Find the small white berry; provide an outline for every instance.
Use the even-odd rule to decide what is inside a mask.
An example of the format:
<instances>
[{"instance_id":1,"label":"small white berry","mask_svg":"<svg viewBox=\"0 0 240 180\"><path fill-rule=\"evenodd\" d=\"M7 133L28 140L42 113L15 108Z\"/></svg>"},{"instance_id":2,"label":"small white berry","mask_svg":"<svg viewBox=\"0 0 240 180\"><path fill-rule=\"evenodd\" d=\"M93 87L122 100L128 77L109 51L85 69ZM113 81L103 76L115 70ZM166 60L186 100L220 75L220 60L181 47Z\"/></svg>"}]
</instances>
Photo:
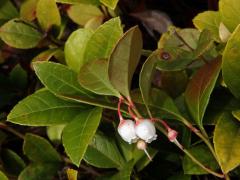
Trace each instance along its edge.
<instances>
[{"instance_id":1,"label":"small white berry","mask_svg":"<svg viewBox=\"0 0 240 180\"><path fill-rule=\"evenodd\" d=\"M118 128L118 132L120 136L121 136L123 140L129 143L129 144L137 142L138 138L135 132L135 125L134 121L130 120L124 120L119 124Z\"/></svg>"},{"instance_id":2,"label":"small white berry","mask_svg":"<svg viewBox=\"0 0 240 180\"><path fill-rule=\"evenodd\" d=\"M154 140L156 140L157 136L155 127L152 121L147 119L143 119L145 120L140 120L136 126L135 129L137 136L143 140L148 143L150 143Z\"/></svg>"}]
</instances>

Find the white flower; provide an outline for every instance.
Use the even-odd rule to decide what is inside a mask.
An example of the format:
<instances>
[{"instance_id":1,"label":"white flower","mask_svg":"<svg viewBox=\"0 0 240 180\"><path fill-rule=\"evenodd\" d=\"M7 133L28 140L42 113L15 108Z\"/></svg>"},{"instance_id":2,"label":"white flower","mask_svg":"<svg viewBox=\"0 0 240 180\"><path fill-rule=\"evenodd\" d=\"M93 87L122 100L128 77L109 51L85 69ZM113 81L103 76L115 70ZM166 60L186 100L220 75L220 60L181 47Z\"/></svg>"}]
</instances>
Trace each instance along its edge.
<instances>
[{"instance_id":1,"label":"white flower","mask_svg":"<svg viewBox=\"0 0 240 180\"><path fill-rule=\"evenodd\" d=\"M145 120L140 120L137 124L135 128L136 133L138 137L145 141L145 142L150 143L154 140L156 140L157 136L155 127L152 121L147 119L143 119Z\"/></svg>"},{"instance_id":2,"label":"white flower","mask_svg":"<svg viewBox=\"0 0 240 180\"><path fill-rule=\"evenodd\" d=\"M135 125L134 121L130 120L124 120L119 124L118 128L118 132L120 136L121 136L123 140L129 143L129 144L137 142L138 138L135 132Z\"/></svg>"}]
</instances>

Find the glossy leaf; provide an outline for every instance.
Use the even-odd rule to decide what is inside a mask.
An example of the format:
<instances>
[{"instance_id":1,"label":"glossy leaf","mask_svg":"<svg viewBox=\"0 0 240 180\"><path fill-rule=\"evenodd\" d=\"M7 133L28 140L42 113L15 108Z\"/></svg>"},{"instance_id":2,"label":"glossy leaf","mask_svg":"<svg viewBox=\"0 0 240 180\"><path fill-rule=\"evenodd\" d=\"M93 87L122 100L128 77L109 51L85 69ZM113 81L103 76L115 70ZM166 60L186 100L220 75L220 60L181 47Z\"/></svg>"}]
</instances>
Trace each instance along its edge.
<instances>
[{"instance_id":1,"label":"glossy leaf","mask_svg":"<svg viewBox=\"0 0 240 180\"><path fill-rule=\"evenodd\" d=\"M193 20L194 25L201 31L205 29L209 30L213 35L215 39L215 40L220 41L219 34L219 27L221 20L221 16L219 12L215 11L206 11L202 13L199 13Z\"/></svg>"},{"instance_id":2,"label":"glossy leaf","mask_svg":"<svg viewBox=\"0 0 240 180\"><path fill-rule=\"evenodd\" d=\"M55 0L39 0L37 4L36 13L37 18L39 23L43 30L47 31L54 26L60 26L61 22L61 17L57 6Z\"/></svg>"},{"instance_id":3,"label":"glossy leaf","mask_svg":"<svg viewBox=\"0 0 240 180\"><path fill-rule=\"evenodd\" d=\"M72 33L66 42L64 51L67 65L76 72L80 72L79 71L83 64L84 64L87 62L85 58L84 60L84 53L89 49L86 49L87 42L88 42L93 33L91 30L87 29L78 29Z\"/></svg>"},{"instance_id":4,"label":"glossy leaf","mask_svg":"<svg viewBox=\"0 0 240 180\"><path fill-rule=\"evenodd\" d=\"M32 161L38 163L57 163L61 161L61 158L57 151L54 148L47 140L39 136L32 134L27 134L25 137L23 148L24 154Z\"/></svg>"},{"instance_id":5,"label":"glossy leaf","mask_svg":"<svg viewBox=\"0 0 240 180\"><path fill-rule=\"evenodd\" d=\"M127 31L118 42L115 47L110 57L109 61L108 72L109 78L111 82L115 89L119 91L124 96L128 97L130 96L129 91L130 90L132 77L137 66L141 55L142 45L142 39L141 32L137 26L135 26Z\"/></svg>"},{"instance_id":6,"label":"glossy leaf","mask_svg":"<svg viewBox=\"0 0 240 180\"><path fill-rule=\"evenodd\" d=\"M115 18L113 18L106 22L100 26L96 30L90 38L87 43L84 55L84 61L87 62L100 59L108 59L112 50L117 42L118 40L121 36L123 32L121 25L121 22L119 17ZM111 34L111 36L108 35Z\"/></svg>"},{"instance_id":7,"label":"glossy leaf","mask_svg":"<svg viewBox=\"0 0 240 180\"><path fill-rule=\"evenodd\" d=\"M240 69L240 61L239 63L240 53L239 55L238 49L240 41L240 24L235 30L230 37L224 50L223 55L222 72L224 81L231 92L232 92L235 97L239 98L240 96L240 79L238 78Z\"/></svg>"},{"instance_id":8,"label":"glossy leaf","mask_svg":"<svg viewBox=\"0 0 240 180\"><path fill-rule=\"evenodd\" d=\"M240 140L239 142L240 134L240 123L231 116L231 114L225 113L223 113L219 118L219 119L215 128L213 138L214 146L218 160L222 169L224 173L227 173L237 167L240 163L240 155L239 151L240 147Z\"/></svg>"},{"instance_id":9,"label":"glossy leaf","mask_svg":"<svg viewBox=\"0 0 240 180\"><path fill-rule=\"evenodd\" d=\"M75 4L77 5L72 5L67 11L69 17L76 23L83 26L91 19L95 17L103 16L103 15L100 9L96 6L89 4Z\"/></svg>"},{"instance_id":10,"label":"glossy leaf","mask_svg":"<svg viewBox=\"0 0 240 180\"><path fill-rule=\"evenodd\" d=\"M211 94L213 90L221 68L221 60L217 58L217 59L213 60L199 69L193 76L188 85L185 94L185 99L189 110L195 122L201 127L202 127L202 120L206 110L210 97Z\"/></svg>"},{"instance_id":11,"label":"glossy leaf","mask_svg":"<svg viewBox=\"0 0 240 180\"><path fill-rule=\"evenodd\" d=\"M194 146L189 149L189 152L195 157L199 157L198 160L207 167L215 171L218 169L218 164L217 162L209 150L205 145L199 144L201 145ZM208 172L204 170L199 166L192 161L187 155L185 155L183 160L183 164L184 174L195 175L208 174Z\"/></svg>"},{"instance_id":12,"label":"glossy leaf","mask_svg":"<svg viewBox=\"0 0 240 180\"><path fill-rule=\"evenodd\" d=\"M18 178L18 180L39 180L43 178L44 176L44 180L52 180L53 178L57 173L60 167L60 165L59 164L49 163L33 163L35 164L31 164L22 171Z\"/></svg>"},{"instance_id":13,"label":"glossy leaf","mask_svg":"<svg viewBox=\"0 0 240 180\"><path fill-rule=\"evenodd\" d=\"M106 6L112 9L115 9L117 5L118 1L119 0L100 0L100 2L104 4Z\"/></svg>"},{"instance_id":14,"label":"glossy leaf","mask_svg":"<svg viewBox=\"0 0 240 180\"><path fill-rule=\"evenodd\" d=\"M160 39L158 43L158 47L159 49L164 48L170 49L177 48L188 51L192 51L191 50L196 48L197 47L197 43L200 35L200 32L196 29L190 28L178 29L173 27L169 29L169 32L163 34Z\"/></svg>"},{"instance_id":15,"label":"glossy leaf","mask_svg":"<svg viewBox=\"0 0 240 180\"><path fill-rule=\"evenodd\" d=\"M97 94L104 95L110 95L119 97L120 96L118 92L113 88L109 80L108 75L108 62L105 60L98 60L85 64L81 69L79 75L79 81L82 86L90 91L91 91Z\"/></svg>"},{"instance_id":16,"label":"glossy leaf","mask_svg":"<svg viewBox=\"0 0 240 180\"><path fill-rule=\"evenodd\" d=\"M51 49L49 49L45 51L42 52L35 57L33 58L32 62L43 61L48 61L61 49L55 48Z\"/></svg>"},{"instance_id":17,"label":"glossy leaf","mask_svg":"<svg viewBox=\"0 0 240 180\"><path fill-rule=\"evenodd\" d=\"M69 122L80 112L85 108L81 105L82 104L76 103L67 102L58 98L51 93L47 90L40 90L22 100L12 109L7 118L10 122L17 124L32 126L48 126L52 125L65 124Z\"/></svg>"},{"instance_id":18,"label":"glossy leaf","mask_svg":"<svg viewBox=\"0 0 240 180\"><path fill-rule=\"evenodd\" d=\"M0 179L3 180L8 180L7 176L1 171L0 172Z\"/></svg>"},{"instance_id":19,"label":"glossy leaf","mask_svg":"<svg viewBox=\"0 0 240 180\"><path fill-rule=\"evenodd\" d=\"M161 49L157 50L155 54L155 58L157 59L156 64L156 68L161 71L178 71L186 69L188 66L189 65L193 62L194 58L193 54L187 51L180 48L173 47L169 48ZM165 55L167 59L163 59L165 58Z\"/></svg>"},{"instance_id":20,"label":"glossy leaf","mask_svg":"<svg viewBox=\"0 0 240 180\"><path fill-rule=\"evenodd\" d=\"M27 49L32 48L37 46L39 42L42 38L42 34L36 29L30 25L28 25L22 22L22 20L18 19L12 19L3 25L0 29L0 36L3 41L10 46L21 49Z\"/></svg>"},{"instance_id":21,"label":"glossy leaf","mask_svg":"<svg viewBox=\"0 0 240 180\"><path fill-rule=\"evenodd\" d=\"M87 91L80 86L77 79L77 74L66 66L58 63L48 62L36 62L32 64L34 65L33 66L36 74L41 81L49 90L55 94L77 95L78 94L88 96L88 95Z\"/></svg>"},{"instance_id":22,"label":"glossy leaf","mask_svg":"<svg viewBox=\"0 0 240 180\"><path fill-rule=\"evenodd\" d=\"M230 31L231 32L233 32L235 28L239 25L240 21L240 12L238 10L240 7L239 1L237 0L222 0L220 1L219 2L219 11L221 15L221 18L223 22Z\"/></svg>"},{"instance_id":23,"label":"glossy leaf","mask_svg":"<svg viewBox=\"0 0 240 180\"><path fill-rule=\"evenodd\" d=\"M24 1L21 5L20 10L20 17L25 20L28 21L33 21L36 17L36 11L38 0L28 0Z\"/></svg>"},{"instance_id":24,"label":"glossy leaf","mask_svg":"<svg viewBox=\"0 0 240 180\"><path fill-rule=\"evenodd\" d=\"M0 13L0 20L8 20L18 17L18 12L16 8L14 6L10 0L1 0Z\"/></svg>"},{"instance_id":25,"label":"glossy leaf","mask_svg":"<svg viewBox=\"0 0 240 180\"><path fill-rule=\"evenodd\" d=\"M105 135L101 133L96 133L92 141L89 145L87 150L84 156L84 159L87 163L92 165L96 167L103 168L118 168L118 169L123 167L125 162L124 161L120 152L118 149L118 148L115 141L112 137L108 137Z\"/></svg>"},{"instance_id":26,"label":"glossy leaf","mask_svg":"<svg viewBox=\"0 0 240 180\"><path fill-rule=\"evenodd\" d=\"M18 175L25 167L26 166L24 162L20 156L16 153L13 151L9 149L2 149L1 152L1 160L4 168L9 174Z\"/></svg>"},{"instance_id":27,"label":"glossy leaf","mask_svg":"<svg viewBox=\"0 0 240 180\"><path fill-rule=\"evenodd\" d=\"M213 41L212 33L208 30L203 30L200 35L198 42L197 48L194 50L194 54L195 58L197 58L204 55L204 53L208 52L212 47L213 49L214 43L214 39Z\"/></svg>"},{"instance_id":28,"label":"glossy leaf","mask_svg":"<svg viewBox=\"0 0 240 180\"><path fill-rule=\"evenodd\" d=\"M158 60L156 56L157 51L156 53L156 51L149 56L143 65L140 74L139 81L139 85L141 92L141 93L144 103L145 104L149 115L151 115L151 113L149 109L150 94L151 90L152 79L155 71L156 61Z\"/></svg>"},{"instance_id":29,"label":"glossy leaf","mask_svg":"<svg viewBox=\"0 0 240 180\"><path fill-rule=\"evenodd\" d=\"M88 144L90 143L95 133L101 119L102 109L100 108L94 108L96 109L86 111L81 113L79 113L79 115L75 117L73 121L71 122L64 128L63 133L62 140L63 138L63 144L66 152L72 161L75 165L79 166L84 155L87 149Z\"/></svg>"},{"instance_id":30,"label":"glossy leaf","mask_svg":"<svg viewBox=\"0 0 240 180\"><path fill-rule=\"evenodd\" d=\"M131 174L133 169L134 163L133 161L131 161L127 162L124 166L125 167L118 172L118 173L108 179L112 180L130 180L131 178Z\"/></svg>"},{"instance_id":31,"label":"glossy leaf","mask_svg":"<svg viewBox=\"0 0 240 180\"><path fill-rule=\"evenodd\" d=\"M73 4L77 4L82 3L96 5L100 5L100 4L99 0L56 0L56 2L62 3Z\"/></svg>"},{"instance_id":32,"label":"glossy leaf","mask_svg":"<svg viewBox=\"0 0 240 180\"><path fill-rule=\"evenodd\" d=\"M62 132L64 128L66 125L57 125L55 126L51 126L47 127L47 134L49 139L54 143L59 144L61 141L62 136Z\"/></svg>"}]
</instances>

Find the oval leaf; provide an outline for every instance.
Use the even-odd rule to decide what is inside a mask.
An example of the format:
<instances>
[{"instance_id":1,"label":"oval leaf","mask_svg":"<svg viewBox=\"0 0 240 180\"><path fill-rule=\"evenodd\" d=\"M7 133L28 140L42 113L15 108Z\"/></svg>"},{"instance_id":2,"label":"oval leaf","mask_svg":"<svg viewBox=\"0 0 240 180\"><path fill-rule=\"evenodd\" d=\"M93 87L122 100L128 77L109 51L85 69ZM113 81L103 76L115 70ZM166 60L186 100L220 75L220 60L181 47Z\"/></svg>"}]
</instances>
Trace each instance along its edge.
<instances>
[{"instance_id":1,"label":"oval leaf","mask_svg":"<svg viewBox=\"0 0 240 180\"><path fill-rule=\"evenodd\" d=\"M130 89L132 77L137 66L141 55L142 45L143 45L141 32L137 26L135 26L127 31L122 37L117 44L114 49L110 57L108 69L108 72L109 78L111 82L115 89L116 89L123 95L127 97L131 96L130 95L129 91Z\"/></svg>"},{"instance_id":2,"label":"oval leaf","mask_svg":"<svg viewBox=\"0 0 240 180\"><path fill-rule=\"evenodd\" d=\"M43 30L48 31L53 26L60 26L61 22L61 17L57 6L55 0L39 0L37 4L36 13L37 18L39 23Z\"/></svg>"},{"instance_id":3,"label":"oval leaf","mask_svg":"<svg viewBox=\"0 0 240 180\"><path fill-rule=\"evenodd\" d=\"M193 22L196 28L197 28L201 31L205 29L209 30L213 35L215 40L218 40L216 41L220 42L219 33L219 27L221 20L221 16L219 12L215 11L206 11L202 13L199 13L193 20Z\"/></svg>"},{"instance_id":4,"label":"oval leaf","mask_svg":"<svg viewBox=\"0 0 240 180\"><path fill-rule=\"evenodd\" d=\"M46 62L36 62L32 64L36 73L36 74L43 84L52 92L56 94L74 95L78 95L78 94L82 95L89 96L89 95L86 90L81 87L78 82L77 78L77 74L66 66L58 63Z\"/></svg>"},{"instance_id":5,"label":"oval leaf","mask_svg":"<svg viewBox=\"0 0 240 180\"><path fill-rule=\"evenodd\" d=\"M239 25L240 21L240 14L239 10L240 8L240 4L238 0L223 0L219 1L219 11L221 15L221 18L223 22L230 31L233 32L235 28Z\"/></svg>"},{"instance_id":6,"label":"oval leaf","mask_svg":"<svg viewBox=\"0 0 240 180\"><path fill-rule=\"evenodd\" d=\"M64 50L66 61L67 65L76 72L80 72L79 71L83 64L85 64L86 60L84 58L84 54L88 40L89 40L93 33L91 30L87 29L81 29L74 31L70 36L66 42Z\"/></svg>"},{"instance_id":7,"label":"oval leaf","mask_svg":"<svg viewBox=\"0 0 240 180\"><path fill-rule=\"evenodd\" d=\"M239 50L240 44L240 25L239 25L232 34L229 39L223 53L223 60L222 69L223 77L224 81L229 89L233 94L235 97L240 98L240 79L238 78L240 70L240 64L239 60L240 56Z\"/></svg>"},{"instance_id":8,"label":"oval leaf","mask_svg":"<svg viewBox=\"0 0 240 180\"><path fill-rule=\"evenodd\" d=\"M91 143L92 144L89 144L88 148L84 156L84 160L88 163L96 167L103 168L121 168L124 164L124 160L113 138L109 137L106 136L101 133L96 133Z\"/></svg>"},{"instance_id":9,"label":"oval leaf","mask_svg":"<svg viewBox=\"0 0 240 180\"><path fill-rule=\"evenodd\" d=\"M215 128L213 139L215 151L220 164L221 168L223 172L227 173L235 168L240 165L240 155L239 151L240 147L240 140L239 142L240 136L240 123L234 119L231 115L227 113L223 113L220 117Z\"/></svg>"},{"instance_id":10,"label":"oval leaf","mask_svg":"<svg viewBox=\"0 0 240 180\"><path fill-rule=\"evenodd\" d=\"M221 67L221 60L219 59L215 59L210 62L202 67L194 74L187 87L185 94L185 99L189 110L195 122L201 127L202 127L202 120L205 113L206 108L208 104L210 96L212 92L219 74Z\"/></svg>"},{"instance_id":11,"label":"oval leaf","mask_svg":"<svg viewBox=\"0 0 240 180\"><path fill-rule=\"evenodd\" d=\"M113 48L116 43L121 36L123 32L122 30L120 18L118 16L117 18L113 18L103 24L97 28L97 29L91 37L87 43L84 56L84 61L87 62L94 60L103 59L108 59ZM111 35L111 36L108 35L112 34Z\"/></svg>"},{"instance_id":12,"label":"oval leaf","mask_svg":"<svg viewBox=\"0 0 240 180\"><path fill-rule=\"evenodd\" d=\"M140 74L139 81L139 85L141 92L142 97L145 105L147 109L149 115L151 116L151 113L149 109L149 105L150 97L151 87L153 75L155 71L155 68L157 59L156 54L157 52L155 51L149 56L142 67Z\"/></svg>"},{"instance_id":13,"label":"oval leaf","mask_svg":"<svg viewBox=\"0 0 240 180\"><path fill-rule=\"evenodd\" d=\"M79 166L84 155L87 149L88 144L90 143L95 133L101 119L102 109L100 108L94 108L96 109L86 111L81 113L71 122L64 128L63 133L62 140L63 138L63 144L66 152L72 161L72 162L78 166Z\"/></svg>"},{"instance_id":14,"label":"oval leaf","mask_svg":"<svg viewBox=\"0 0 240 180\"><path fill-rule=\"evenodd\" d=\"M90 91L91 91L97 94L104 95L110 95L119 97L120 96L118 92L113 88L108 78L107 70L108 66L108 62L105 60L97 60L86 64L81 68L79 75L79 81L82 86Z\"/></svg>"},{"instance_id":15,"label":"oval leaf","mask_svg":"<svg viewBox=\"0 0 240 180\"><path fill-rule=\"evenodd\" d=\"M63 124L70 122L79 112L85 108L80 104L78 103L71 103L60 99L55 96L47 90L40 90L22 100L12 109L7 118L10 122L17 124L33 126L45 126Z\"/></svg>"},{"instance_id":16,"label":"oval leaf","mask_svg":"<svg viewBox=\"0 0 240 180\"><path fill-rule=\"evenodd\" d=\"M47 140L39 136L32 134L27 134L25 137L23 148L24 153L31 161L39 163L44 163L44 162L48 163L53 162L51 163L56 163L61 162L61 158L59 154Z\"/></svg>"},{"instance_id":17,"label":"oval leaf","mask_svg":"<svg viewBox=\"0 0 240 180\"><path fill-rule=\"evenodd\" d=\"M89 4L75 4L77 5L72 5L67 11L69 17L76 23L83 26L91 19L95 17L99 17L103 16L103 15L100 9L96 6Z\"/></svg>"},{"instance_id":18,"label":"oval leaf","mask_svg":"<svg viewBox=\"0 0 240 180\"><path fill-rule=\"evenodd\" d=\"M37 29L30 25L25 24L22 20L18 19L13 19L4 24L0 29L0 36L3 41L10 46L15 47L13 48L26 49L32 48L36 46L37 46L42 37L42 35Z\"/></svg>"}]
</instances>

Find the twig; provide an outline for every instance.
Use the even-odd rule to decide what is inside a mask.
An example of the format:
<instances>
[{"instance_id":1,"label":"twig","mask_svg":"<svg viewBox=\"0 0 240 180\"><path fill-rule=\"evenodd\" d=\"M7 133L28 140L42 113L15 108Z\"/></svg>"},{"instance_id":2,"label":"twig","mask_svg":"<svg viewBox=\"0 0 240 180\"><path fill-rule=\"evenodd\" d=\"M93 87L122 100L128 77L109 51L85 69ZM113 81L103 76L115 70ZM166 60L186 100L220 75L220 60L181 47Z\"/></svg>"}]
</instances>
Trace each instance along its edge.
<instances>
[{"instance_id":1,"label":"twig","mask_svg":"<svg viewBox=\"0 0 240 180\"><path fill-rule=\"evenodd\" d=\"M13 134L17 136L22 139L24 139L24 135L20 133L14 129L10 127L3 123L0 123L0 128L12 133Z\"/></svg>"},{"instance_id":2,"label":"twig","mask_svg":"<svg viewBox=\"0 0 240 180\"><path fill-rule=\"evenodd\" d=\"M174 143L174 144L188 156L192 161L198 165L203 169L209 173L215 176L220 178L224 178L225 177L224 174L222 174L215 172L212 170L206 167L191 154L188 150L184 148L182 144L181 144L176 140L172 142ZM167 132L157 124L156 126L159 130L160 131L166 136L167 136Z\"/></svg>"}]
</instances>

